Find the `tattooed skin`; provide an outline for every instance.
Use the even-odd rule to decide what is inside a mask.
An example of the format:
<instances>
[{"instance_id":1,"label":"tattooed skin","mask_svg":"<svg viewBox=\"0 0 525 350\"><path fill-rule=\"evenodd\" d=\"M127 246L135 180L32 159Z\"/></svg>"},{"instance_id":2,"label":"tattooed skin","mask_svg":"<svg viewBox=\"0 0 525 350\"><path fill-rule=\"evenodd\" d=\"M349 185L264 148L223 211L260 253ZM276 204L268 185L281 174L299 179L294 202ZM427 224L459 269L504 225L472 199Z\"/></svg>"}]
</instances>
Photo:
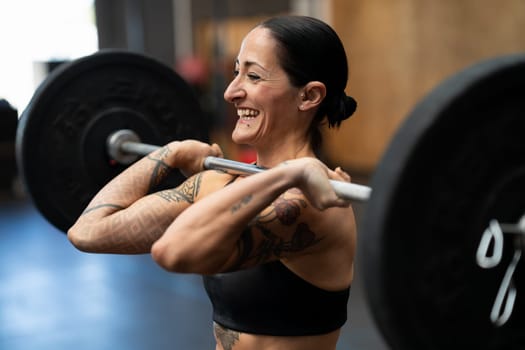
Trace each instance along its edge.
<instances>
[{"instance_id":1,"label":"tattooed skin","mask_svg":"<svg viewBox=\"0 0 525 350\"><path fill-rule=\"evenodd\" d=\"M240 202L236 204L231 208L231 212L234 213L241 209L242 207L250 202L253 196L250 194L242 198Z\"/></svg>"},{"instance_id":2,"label":"tattooed skin","mask_svg":"<svg viewBox=\"0 0 525 350\"><path fill-rule=\"evenodd\" d=\"M238 242L237 247L239 254L238 262L232 269L242 268L245 263L251 262L256 264L264 262L275 257L280 258L284 257L287 253L299 252L316 244L321 241L306 223L296 223L302 209L307 206L305 200L298 198L287 199L282 196L273 202L269 212L259 215L256 219L254 223L243 232ZM289 226L297 224L291 238L287 240L274 233L269 229L267 224L273 221L279 221L281 224ZM262 235L262 239L255 239L256 235Z\"/></svg>"},{"instance_id":3,"label":"tattooed skin","mask_svg":"<svg viewBox=\"0 0 525 350\"><path fill-rule=\"evenodd\" d=\"M272 210L266 214L262 215L262 214L257 217L257 222L262 223L267 223L272 221L277 220L284 225L291 225L295 223L297 219L300 214L301 208L306 208L306 202L302 199L298 198L286 199L281 196L275 200L272 204Z\"/></svg>"},{"instance_id":4,"label":"tattooed skin","mask_svg":"<svg viewBox=\"0 0 525 350\"><path fill-rule=\"evenodd\" d=\"M286 240L273 233L262 225L257 225L243 232L243 238L239 241L238 248L240 252L239 267L248 260L254 261L256 264L264 262L274 257L283 258L288 253L299 252L316 244L322 240L316 237L315 233L311 231L308 225L304 223L299 223L290 240ZM255 247L253 240L254 230L260 231L264 237Z\"/></svg>"},{"instance_id":5,"label":"tattooed skin","mask_svg":"<svg viewBox=\"0 0 525 350\"><path fill-rule=\"evenodd\" d=\"M154 155L159 157L158 159L153 157L153 156L149 154L147 158L157 163L151 175L149 189L151 190L161 182L172 169L170 166L163 161L167 156L171 152L168 147L163 147Z\"/></svg>"},{"instance_id":6,"label":"tattooed skin","mask_svg":"<svg viewBox=\"0 0 525 350\"><path fill-rule=\"evenodd\" d=\"M235 344L239 339L240 334L239 332L227 329L214 322L214 332L216 337L220 343L224 350L232 350Z\"/></svg>"},{"instance_id":7,"label":"tattooed skin","mask_svg":"<svg viewBox=\"0 0 525 350\"><path fill-rule=\"evenodd\" d=\"M87 208L83 211L81 215L87 214L88 213L94 210L104 207L111 207L117 209L124 209L124 207L118 205L112 204L103 204L88 208Z\"/></svg>"},{"instance_id":8,"label":"tattooed skin","mask_svg":"<svg viewBox=\"0 0 525 350\"><path fill-rule=\"evenodd\" d=\"M195 198L199 192L202 178L202 174L200 173L195 176L189 179L176 188L162 191L155 194L169 202L183 202L194 203Z\"/></svg>"}]
</instances>

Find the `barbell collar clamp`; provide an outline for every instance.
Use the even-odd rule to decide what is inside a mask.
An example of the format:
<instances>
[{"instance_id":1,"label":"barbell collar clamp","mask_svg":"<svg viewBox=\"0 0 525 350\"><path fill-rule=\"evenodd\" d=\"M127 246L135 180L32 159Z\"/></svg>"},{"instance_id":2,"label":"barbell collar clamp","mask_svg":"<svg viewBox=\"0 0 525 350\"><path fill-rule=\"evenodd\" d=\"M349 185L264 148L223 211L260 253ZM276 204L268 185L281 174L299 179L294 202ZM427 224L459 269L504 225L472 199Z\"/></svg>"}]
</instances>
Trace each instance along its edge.
<instances>
[{"instance_id":1,"label":"barbell collar clamp","mask_svg":"<svg viewBox=\"0 0 525 350\"><path fill-rule=\"evenodd\" d=\"M148 153L143 153L138 150L129 149L129 145L133 145L140 142L140 138L136 133L131 130L127 129L121 129L109 135L106 141L107 151L111 159L119 163L124 165L128 165L132 163L138 159L140 155L144 155Z\"/></svg>"}]
</instances>

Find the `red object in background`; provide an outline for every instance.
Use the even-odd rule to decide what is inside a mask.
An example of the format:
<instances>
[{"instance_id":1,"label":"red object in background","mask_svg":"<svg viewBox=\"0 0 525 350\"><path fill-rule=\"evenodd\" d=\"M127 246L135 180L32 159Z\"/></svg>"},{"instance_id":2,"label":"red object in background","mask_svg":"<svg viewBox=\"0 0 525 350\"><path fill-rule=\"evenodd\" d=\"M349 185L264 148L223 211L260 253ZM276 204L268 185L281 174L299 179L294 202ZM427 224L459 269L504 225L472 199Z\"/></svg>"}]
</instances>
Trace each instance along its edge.
<instances>
[{"instance_id":1,"label":"red object in background","mask_svg":"<svg viewBox=\"0 0 525 350\"><path fill-rule=\"evenodd\" d=\"M209 70L205 60L197 56L191 56L182 57L178 59L175 65L175 71L183 77L186 81L192 85L202 86L206 84L208 80L209 76Z\"/></svg>"},{"instance_id":2,"label":"red object in background","mask_svg":"<svg viewBox=\"0 0 525 350\"><path fill-rule=\"evenodd\" d=\"M256 154L255 150L246 148L248 149L241 149L239 152L239 161L242 162L251 164L256 162Z\"/></svg>"}]
</instances>

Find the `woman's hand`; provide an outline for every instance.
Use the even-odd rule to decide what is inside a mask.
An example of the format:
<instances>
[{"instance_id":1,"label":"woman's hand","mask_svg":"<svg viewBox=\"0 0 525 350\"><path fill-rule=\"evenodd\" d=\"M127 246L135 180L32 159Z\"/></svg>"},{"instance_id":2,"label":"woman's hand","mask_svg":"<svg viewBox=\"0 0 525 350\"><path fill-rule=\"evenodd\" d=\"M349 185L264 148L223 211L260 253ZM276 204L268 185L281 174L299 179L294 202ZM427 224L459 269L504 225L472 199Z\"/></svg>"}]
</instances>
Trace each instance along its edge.
<instances>
[{"instance_id":1,"label":"woman's hand","mask_svg":"<svg viewBox=\"0 0 525 350\"><path fill-rule=\"evenodd\" d=\"M168 145L168 149L173 149L175 154L174 167L178 168L182 172L184 176L188 177L204 170L203 163L206 156L223 157L223 153L219 145L215 144L209 144L195 140L185 140L183 141L174 141Z\"/></svg>"},{"instance_id":2,"label":"woman's hand","mask_svg":"<svg viewBox=\"0 0 525 350\"><path fill-rule=\"evenodd\" d=\"M321 210L331 207L348 207L351 202L337 196L329 180L333 180L351 182L350 176L339 167L334 170L330 169L318 159L305 157L284 162L282 165L288 167L290 171L294 172L297 177L297 186L304 194L311 203L317 208Z\"/></svg>"}]
</instances>

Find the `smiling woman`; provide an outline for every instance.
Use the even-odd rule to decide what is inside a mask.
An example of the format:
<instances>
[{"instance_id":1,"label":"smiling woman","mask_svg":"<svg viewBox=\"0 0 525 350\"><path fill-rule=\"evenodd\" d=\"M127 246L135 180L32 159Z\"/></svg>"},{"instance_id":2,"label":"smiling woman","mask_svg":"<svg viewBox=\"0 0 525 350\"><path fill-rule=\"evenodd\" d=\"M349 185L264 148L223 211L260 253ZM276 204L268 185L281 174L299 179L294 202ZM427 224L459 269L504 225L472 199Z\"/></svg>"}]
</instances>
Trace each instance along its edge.
<instances>
[{"instance_id":1,"label":"smiling woman","mask_svg":"<svg viewBox=\"0 0 525 350\"><path fill-rule=\"evenodd\" d=\"M248 35L257 36L252 40L245 40L241 46L240 56L246 50L255 56L246 58L242 65L238 57L236 61L235 76L239 75L241 68L247 72L246 79L254 83L264 81L263 86L271 89L284 81L298 89L308 84L307 89L301 92L299 96L302 101L298 108L302 112L307 112L311 108L310 103L318 104L318 108L314 116L314 122L307 124L300 118L292 118L288 121L290 128L295 128L294 122L310 126L309 132L311 145L315 152L321 145L321 134L318 128L320 123L326 116L329 126L337 126L356 110L356 101L345 95L344 90L348 77L348 68L346 55L343 47L337 36L330 27L314 30L312 24L318 20L311 18L303 23L281 23L277 20L269 20L259 28L253 31ZM253 117L260 113L257 109L246 108L233 101L245 92L244 90L235 90L234 80L225 93L225 99L233 103L236 107L241 118L238 123L250 128ZM280 114L281 118L291 115L288 111L284 110ZM265 91L259 96L267 96L271 100L274 96ZM330 52L331 56L329 61L324 58L325 52ZM233 138L236 143L244 143L240 140L236 140L237 135L234 131ZM273 108L280 108L273 101L269 101ZM288 101L280 100L283 105L292 105ZM288 33L293 25L295 36ZM275 40L265 40L265 36L275 37ZM297 90L289 98L297 98ZM335 40L323 40L324 37L331 37ZM278 139L279 135L274 134L274 138Z\"/></svg>"},{"instance_id":2,"label":"smiling woman","mask_svg":"<svg viewBox=\"0 0 525 350\"><path fill-rule=\"evenodd\" d=\"M158 264L169 271L203 275L205 289L213 306L214 332L218 350L269 349L305 350L312 349L335 349L341 328L347 320L347 304L353 279L356 233L354 214L350 203L336 195L329 180L350 181L350 176L339 168L331 170L315 156L320 140L319 125L324 122L336 127L354 112L357 103L345 94L348 67L344 49L336 33L323 21L303 16L282 16L269 19L254 28L244 38L234 65L234 78L224 92L224 98L236 108L239 118L231 136L234 142L252 146L256 151L258 165L269 170L250 176L237 176L201 168L206 156L223 156L219 146L189 140L172 142L142 158L107 184L93 199L67 234L71 242L82 251L129 254L150 253ZM180 187L151 193L150 183L159 183L174 167L191 176Z\"/></svg>"}]
</instances>

